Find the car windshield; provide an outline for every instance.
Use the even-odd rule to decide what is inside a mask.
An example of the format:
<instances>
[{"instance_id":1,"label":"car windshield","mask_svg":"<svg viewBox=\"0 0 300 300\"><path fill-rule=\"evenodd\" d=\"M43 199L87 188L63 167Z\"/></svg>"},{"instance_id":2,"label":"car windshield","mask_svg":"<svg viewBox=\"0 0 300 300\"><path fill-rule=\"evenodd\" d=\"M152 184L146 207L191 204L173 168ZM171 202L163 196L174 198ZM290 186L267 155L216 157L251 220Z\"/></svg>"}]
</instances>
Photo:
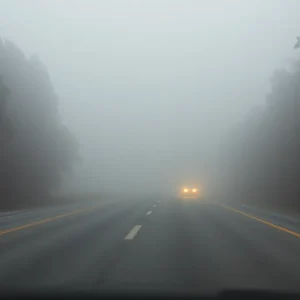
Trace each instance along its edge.
<instances>
[{"instance_id":1,"label":"car windshield","mask_svg":"<svg viewBox=\"0 0 300 300\"><path fill-rule=\"evenodd\" d=\"M300 293L300 16L300 1L275 0L227 0L221 1L169 0L0 0L0 292L23 289L61 291L93 291L159 293L176 293L204 295L229 290L257 290Z\"/></svg>"}]
</instances>

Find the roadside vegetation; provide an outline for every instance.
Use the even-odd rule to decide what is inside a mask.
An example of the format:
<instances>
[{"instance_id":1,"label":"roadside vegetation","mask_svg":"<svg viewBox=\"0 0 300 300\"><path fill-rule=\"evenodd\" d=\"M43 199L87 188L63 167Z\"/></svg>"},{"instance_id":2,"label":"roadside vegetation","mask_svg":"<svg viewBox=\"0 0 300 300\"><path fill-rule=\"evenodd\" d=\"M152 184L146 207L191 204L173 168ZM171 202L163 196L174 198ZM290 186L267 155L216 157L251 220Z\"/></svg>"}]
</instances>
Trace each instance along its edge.
<instances>
[{"instance_id":1,"label":"roadside vegetation","mask_svg":"<svg viewBox=\"0 0 300 300\"><path fill-rule=\"evenodd\" d=\"M300 58L293 63L289 70L285 69L275 70L270 80L271 89L263 106L252 110L247 116L242 124L238 124L232 131L229 137L222 141L219 174L219 194L225 199L234 203L242 203L251 204L262 207L267 207L287 211L300 211ZM300 46L299 37L294 47L296 51Z\"/></svg>"},{"instance_id":2,"label":"roadside vegetation","mask_svg":"<svg viewBox=\"0 0 300 300\"><path fill-rule=\"evenodd\" d=\"M36 55L28 58L24 54L12 41L0 39L0 137L1 141L0 156L0 189L1 193L0 204L0 209L12 209L47 203L50 195L60 188L64 176L70 174L73 165L78 159L78 144L74 137L62 123L58 110L58 98L54 91L47 69Z\"/></svg>"}]
</instances>

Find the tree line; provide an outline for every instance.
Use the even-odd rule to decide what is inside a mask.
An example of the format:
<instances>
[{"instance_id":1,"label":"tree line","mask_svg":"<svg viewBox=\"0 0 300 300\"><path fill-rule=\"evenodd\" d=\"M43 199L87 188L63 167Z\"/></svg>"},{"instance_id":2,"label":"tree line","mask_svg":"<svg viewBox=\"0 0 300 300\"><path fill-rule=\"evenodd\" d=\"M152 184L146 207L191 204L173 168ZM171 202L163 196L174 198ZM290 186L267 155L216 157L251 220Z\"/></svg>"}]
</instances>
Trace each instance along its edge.
<instances>
[{"instance_id":1,"label":"tree line","mask_svg":"<svg viewBox=\"0 0 300 300\"><path fill-rule=\"evenodd\" d=\"M78 159L78 144L75 138L62 123L58 110L58 98L53 89L47 69L36 55L28 58L12 41L0 39L0 138L1 142L0 155L0 209L19 208L44 203L51 194L60 188L64 176L71 172L73 163Z\"/></svg>"},{"instance_id":2,"label":"tree line","mask_svg":"<svg viewBox=\"0 0 300 300\"><path fill-rule=\"evenodd\" d=\"M300 59L297 59L290 70L284 69L275 70L271 78L271 91L266 97L265 103L262 107L252 110L241 124L237 125L229 136L223 140L220 161L220 195L233 202L300 211L300 94ZM294 48L300 48L300 38Z\"/></svg>"}]
</instances>

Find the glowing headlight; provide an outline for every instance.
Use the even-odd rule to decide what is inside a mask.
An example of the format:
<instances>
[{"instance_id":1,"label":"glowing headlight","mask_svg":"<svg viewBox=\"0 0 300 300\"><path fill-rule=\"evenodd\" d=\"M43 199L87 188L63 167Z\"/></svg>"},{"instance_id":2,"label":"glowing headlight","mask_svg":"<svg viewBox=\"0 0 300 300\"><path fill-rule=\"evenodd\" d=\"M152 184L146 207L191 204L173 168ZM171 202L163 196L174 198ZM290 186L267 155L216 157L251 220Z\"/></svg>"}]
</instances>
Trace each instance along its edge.
<instances>
[{"instance_id":1,"label":"glowing headlight","mask_svg":"<svg viewBox=\"0 0 300 300\"><path fill-rule=\"evenodd\" d=\"M189 190L188 189L184 189L184 191L186 194Z\"/></svg>"},{"instance_id":2,"label":"glowing headlight","mask_svg":"<svg viewBox=\"0 0 300 300\"><path fill-rule=\"evenodd\" d=\"M193 189L192 192L197 192L197 189Z\"/></svg>"}]
</instances>

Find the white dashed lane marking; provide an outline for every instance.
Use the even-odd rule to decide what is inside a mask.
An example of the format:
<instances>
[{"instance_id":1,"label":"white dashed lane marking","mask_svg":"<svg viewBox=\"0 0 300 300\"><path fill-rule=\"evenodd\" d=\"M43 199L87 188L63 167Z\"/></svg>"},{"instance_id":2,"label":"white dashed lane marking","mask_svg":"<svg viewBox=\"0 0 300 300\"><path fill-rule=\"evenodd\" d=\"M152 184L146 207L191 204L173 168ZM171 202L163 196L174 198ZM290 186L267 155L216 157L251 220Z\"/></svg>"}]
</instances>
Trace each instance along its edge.
<instances>
[{"instance_id":1,"label":"white dashed lane marking","mask_svg":"<svg viewBox=\"0 0 300 300\"><path fill-rule=\"evenodd\" d=\"M125 237L124 239L127 240L131 240L136 236L140 229L141 229L142 225L135 225L131 230Z\"/></svg>"},{"instance_id":2,"label":"white dashed lane marking","mask_svg":"<svg viewBox=\"0 0 300 300\"><path fill-rule=\"evenodd\" d=\"M148 215L149 215L153 212L151 211L149 211L145 214Z\"/></svg>"}]
</instances>

